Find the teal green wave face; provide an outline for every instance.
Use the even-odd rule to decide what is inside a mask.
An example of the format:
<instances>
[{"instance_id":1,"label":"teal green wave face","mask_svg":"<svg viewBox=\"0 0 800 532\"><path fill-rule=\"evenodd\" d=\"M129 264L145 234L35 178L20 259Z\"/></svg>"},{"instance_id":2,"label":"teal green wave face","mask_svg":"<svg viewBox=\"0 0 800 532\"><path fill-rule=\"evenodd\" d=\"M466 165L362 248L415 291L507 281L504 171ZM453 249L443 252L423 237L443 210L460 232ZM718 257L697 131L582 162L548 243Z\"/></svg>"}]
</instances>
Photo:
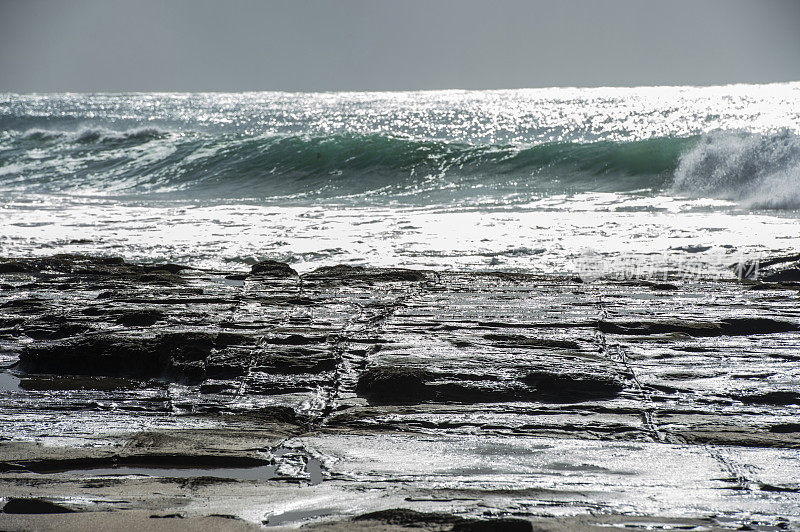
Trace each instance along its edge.
<instances>
[{"instance_id":1,"label":"teal green wave face","mask_svg":"<svg viewBox=\"0 0 800 532\"><path fill-rule=\"evenodd\" d=\"M550 143L528 147L505 145L475 145L435 140L416 140L377 135L261 136L186 134L155 130L134 130L119 132L84 130L72 134L37 130L13 137L0 157L6 165L23 164L19 171L6 173L6 182L64 190L84 186L126 192L215 190L223 196L232 192L264 197L302 193L329 196L370 193L383 189L387 194L408 192L423 183L437 182L443 187L466 187L478 184L521 187L533 191L572 186L614 190L649 187L660 188L678 164L681 152L693 143L692 139L652 139L632 142ZM61 168L54 162L67 159L72 163ZM36 161L29 157L34 150Z\"/></svg>"},{"instance_id":2,"label":"teal green wave face","mask_svg":"<svg viewBox=\"0 0 800 532\"><path fill-rule=\"evenodd\" d=\"M573 89L314 94L258 93L241 94L0 95L0 191L115 196L249 199L283 202L329 201L430 204L525 202L541 196L595 192L662 194L729 199L744 204L776 209L795 208L800 160L800 107L796 84L699 88Z\"/></svg>"},{"instance_id":3,"label":"teal green wave face","mask_svg":"<svg viewBox=\"0 0 800 532\"><path fill-rule=\"evenodd\" d=\"M384 93L112 94L0 95L0 242L8 257L61 253L99 253L146 261L161 260L218 269L247 266L265 258L290 262L299 272L338 263L447 269L495 269L565 273L587 262L614 270L659 271L696 270L725 277L739 255L796 253L800 194L800 83L699 88L566 89Z\"/></svg>"}]
</instances>

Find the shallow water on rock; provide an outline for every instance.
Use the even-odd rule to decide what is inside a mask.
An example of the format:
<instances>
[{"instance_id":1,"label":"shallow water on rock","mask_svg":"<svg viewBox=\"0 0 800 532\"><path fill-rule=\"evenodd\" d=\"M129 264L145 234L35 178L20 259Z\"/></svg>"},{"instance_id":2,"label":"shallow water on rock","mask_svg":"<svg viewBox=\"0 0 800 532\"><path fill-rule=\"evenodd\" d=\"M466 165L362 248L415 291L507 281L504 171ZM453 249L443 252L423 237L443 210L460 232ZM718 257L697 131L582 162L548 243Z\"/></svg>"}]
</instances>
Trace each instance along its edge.
<instances>
[{"instance_id":1,"label":"shallow water on rock","mask_svg":"<svg viewBox=\"0 0 800 532\"><path fill-rule=\"evenodd\" d=\"M119 467L109 468L99 468L75 470L72 473L78 476L94 477L115 476L146 476L164 478L186 478L209 477L224 479L251 480L270 480L276 478L277 465L248 468L175 468Z\"/></svg>"},{"instance_id":2,"label":"shallow water on rock","mask_svg":"<svg viewBox=\"0 0 800 532\"><path fill-rule=\"evenodd\" d=\"M0 263L21 270L0 275L14 289L0 293L1 340L20 365L1 374L0 437L0 488L17 495L31 481L55 496L65 489L88 496L80 508L119 507L117 489L150 501L136 486L172 486L175 507L185 503L184 490L204 490L217 513L238 515L252 522L295 524L399 507L464 516L625 515L702 519L778 527L780 518L797 523L800 434L797 419L800 402L800 323L796 286L786 283L667 279L664 283L598 281L507 273L466 273L337 267L302 276L272 266L232 284L219 281L230 272L166 269L83 257Z\"/></svg>"}]
</instances>

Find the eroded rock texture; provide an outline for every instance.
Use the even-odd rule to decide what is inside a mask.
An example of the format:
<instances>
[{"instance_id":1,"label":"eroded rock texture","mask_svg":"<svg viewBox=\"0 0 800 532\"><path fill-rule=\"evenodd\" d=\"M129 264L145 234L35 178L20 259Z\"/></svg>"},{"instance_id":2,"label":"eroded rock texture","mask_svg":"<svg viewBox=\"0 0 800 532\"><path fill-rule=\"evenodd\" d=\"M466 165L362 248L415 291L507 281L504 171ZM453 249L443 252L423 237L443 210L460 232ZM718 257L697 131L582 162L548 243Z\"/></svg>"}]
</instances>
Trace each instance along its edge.
<instances>
[{"instance_id":1,"label":"eroded rock texture","mask_svg":"<svg viewBox=\"0 0 800 532\"><path fill-rule=\"evenodd\" d=\"M232 489L244 497L307 500L306 512L280 522L295 523L320 516L318 498L324 497L327 514L339 518L360 512L386 524L416 513L370 513L398 507L451 515L436 526L481 526L487 511L495 518L537 517L557 507L588 514L595 511L714 517L713 527L753 525L753 514L771 527L796 518L800 443L800 315L797 289L785 282L758 282L582 283L579 279L509 274L449 273L333 265L300 276L287 265L269 261L254 265L250 273L200 271L173 265L133 265L114 258L58 256L43 259L0 259L0 385L4 390L0 412L0 483L12 496L36 475L57 475L39 479L38 490L57 500L63 483L95 494L111 488L133 490L143 506L154 503L125 480L76 481L77 470L123 467L266 467L262 481L238 480ZM182 505L178 488L168 508ZM215 487L202 484L213 500Z\"/></svg>"}]
</instances>

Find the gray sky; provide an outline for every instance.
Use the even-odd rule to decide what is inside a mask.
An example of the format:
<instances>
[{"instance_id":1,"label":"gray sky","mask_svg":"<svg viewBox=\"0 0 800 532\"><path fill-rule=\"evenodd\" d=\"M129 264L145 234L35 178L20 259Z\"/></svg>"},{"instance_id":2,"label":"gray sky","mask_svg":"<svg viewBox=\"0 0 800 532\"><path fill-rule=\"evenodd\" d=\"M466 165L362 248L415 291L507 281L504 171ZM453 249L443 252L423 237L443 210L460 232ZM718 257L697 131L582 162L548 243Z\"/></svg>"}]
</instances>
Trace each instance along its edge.
<instances>
[{"instance_id":1,"label":"gray sky","mask_svg":"<svg viewBox=\"0 0 800 532\"><path fill-rule=\"evenodd\" d=\"M0 0L0 92L96 91L383 90L455 88L505 88L567 86L712 84L800 80L800 0L349 0L125 0Z\"/></svg>"}]
</instances>

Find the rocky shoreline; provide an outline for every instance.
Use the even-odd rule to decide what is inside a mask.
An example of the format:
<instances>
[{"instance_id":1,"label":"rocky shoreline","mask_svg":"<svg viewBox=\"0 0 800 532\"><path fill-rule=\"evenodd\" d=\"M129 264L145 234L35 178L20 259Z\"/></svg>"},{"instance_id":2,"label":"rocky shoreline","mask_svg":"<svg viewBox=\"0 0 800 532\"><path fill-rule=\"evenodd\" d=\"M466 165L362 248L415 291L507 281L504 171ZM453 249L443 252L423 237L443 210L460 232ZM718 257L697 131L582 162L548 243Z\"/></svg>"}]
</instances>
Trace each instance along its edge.
<instances>
[{"instance_id":1,"label":"rocky shoreline","mask_svg":"<svg viewBox=\"0 0 800 532\"><path fill-rule=\"evenodd\" d=\"M301 525L321 529L423 528L437 530L646 528L691 526L707 529L779 529L800 525L800 319L796 256L767 262L760 281L583 282L574 277L334 266L300 275L288 265L266 260L246 272L200 270L172 264L131 264L119 258L60 255L33 259L0 259L0 495L5 498L0 529L85 528L100 519L123 526L237 528Z\"/></svg>"}]
</instances>

